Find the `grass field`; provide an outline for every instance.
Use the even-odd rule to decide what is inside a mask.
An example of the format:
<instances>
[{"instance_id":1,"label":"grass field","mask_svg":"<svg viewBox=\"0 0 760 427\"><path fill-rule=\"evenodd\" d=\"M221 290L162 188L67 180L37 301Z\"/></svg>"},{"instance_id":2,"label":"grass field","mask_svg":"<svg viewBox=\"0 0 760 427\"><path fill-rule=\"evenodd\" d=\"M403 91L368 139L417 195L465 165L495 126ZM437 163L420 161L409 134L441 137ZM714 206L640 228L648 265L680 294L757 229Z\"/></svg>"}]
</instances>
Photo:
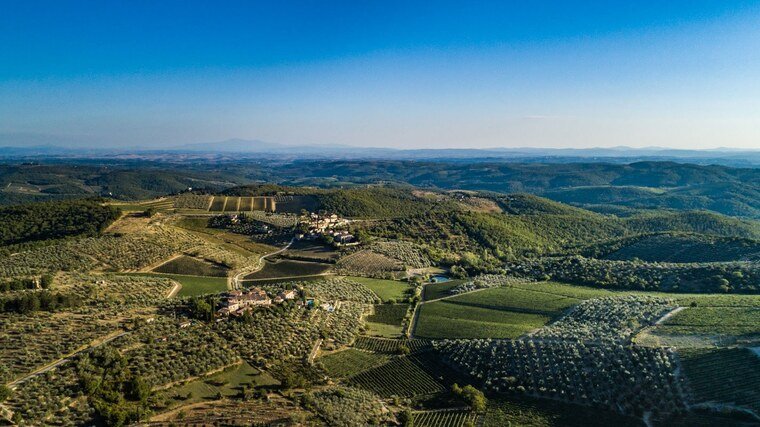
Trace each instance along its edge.
<instances>
[{"instance_id":1,"label":"grass field","mask_svg":"<svg viewBox=\"0 0 760 427\"><path fill-rule=\"evenodd\" d=\"M732 295L701 295L697 296L679 296L676 300L682 306L693 301L697 303L696 307L687 306L664 322L649 330L644 331L635 340L642 345L648 345L673 346L683 348L702 348L718 346L751 346L760 344L760 308L756 305L759 299L754 296Z\"/></svg>"},{"instance_id":2,"label":"grass field","mask_svg":"<svg viewBox=\"0 0 760 427\"><path fill-rule=\"evenodd\" d=\"M380 323L368 322L367 325L368 329L367 331L367 335L378 337L391 338L400 338L404 331L400 325L392 325Z\"/></svg>"},{"instance_id":3,"label":"grass field","mask_svg":"<svg viewBox=\"0 0 760 427\"><path fill-rule=\"evenodd\" d=\"M158 273L132 273L139 275L149 276L168 277L180 283L182 287L176 296L180 297L191 296L222 292L227 290L227 278L194 276L186 275Z\"/></svg>"},{"instance_id":4,"label":"grass field","mask_svg":"<svg viewBox=\"0 0 760 427\"><path fill-rule=\"evenodd\" d=\"M549 281L550 282L517 282L512 285L513 288L522 289L554 295L579 299L579 300L612 296L622 296L634 293L634 292L623 291L619 292L562 283Z\"/></svg>"},{"instance_id":5,"label":"grass field","mask_svg":"<svg viewBox=\"0 0 760 427\"><path fill-rule=\"evenodd\" d=\"M183 255L153 269L153 272L160 273L188 275L196 276L227 277L228 269L220 265L192 257Z\"/></svg>"},{"instance_id":6,"label":"grass field","mask_svg":"<svg viewBox=\"0 0 760 427\"><path fill-rule=\"evenodd\" d=\"M270 375L251 366L244 362L222 372L162 391L159 393L166 397L171 407L179 404L184 405L205 400L216 400L219 394L225 397L236 397L247 384L253 387L278 385L280 383Z\"/></svg>"},{"instance_id":7,"label":"grass field","mask_svg":"<svg viewBox=\"0 0 760 427\"><path fill-rule=\"evenodd\" d=\"M409 304L382 304L373 306L374 313L366 318L368 329L368 334L373 336L390 337L398 337L403 333L402 324L409 308Z\"/></svg>"},{"instance_id":8,"label":"grass field","mask_svg":"<svg viewBox=\"0 0 760 427\"><path fill-rule=\"evenodd\" d=\"M391 280L367 278L361 277L348 276L347 278L351 280L362 284L369 288L379 296L382 301L400 301L405 299L409 296L406 293L410 288L407 282Z\"/></svg>"},{"instance_id":9,"label":"grass field","mask_svg":"<svg viewBox=\"0 0 760 427\"><path fill-rule=\"evenodd\" d=\"M760 308L740 307L695 307L682 310L666 321L660 327L671 333L686 334L711 334L734 335L760 335Z\"/></svg>"},{"instance_id":10,"label":"grass field","mask_svg":"<svg viewBox=\"0 0 760 427\"><path fill-rule=\"evenodd\" d=\"M458 286L464 282L464 280L452 280L447 282L434 284L428 284L424 286L423 291L423 300L426 301L451 296L450 290Z\"/></svg>"},{"instance_id":11,"label":"grass field","mask_svg":"<svg viewBox=\"0 0 760 427\"><path fill-rule=\"evenodd\" d=\"M492 288L480 291L467 293L447 299L446 302L456 304L490 309L526 312L554 316L562 313L566 309L582 301L576 298L545 293L515 288Z\"/></svg>"},{"instance_id":12,"label":"grass field","mask_svg":"<svg viewBox=\"0 0 760 427\"><path fill-rule=\"evenodd\" d=\"M369 369L385 363L389 360L389 356L387 355L351 349L341 351L326 355L317 359L323 366L329 375L334 378L343 378L352 376Z\"/></svg>"}]
</instances>

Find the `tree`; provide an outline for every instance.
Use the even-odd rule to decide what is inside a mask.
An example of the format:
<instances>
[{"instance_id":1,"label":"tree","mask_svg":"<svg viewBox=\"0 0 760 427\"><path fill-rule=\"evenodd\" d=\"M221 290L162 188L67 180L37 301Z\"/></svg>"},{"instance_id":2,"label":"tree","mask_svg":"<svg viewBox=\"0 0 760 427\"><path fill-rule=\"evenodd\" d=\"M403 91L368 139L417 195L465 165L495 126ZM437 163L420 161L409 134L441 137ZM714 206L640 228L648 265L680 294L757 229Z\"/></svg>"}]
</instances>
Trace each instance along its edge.
<instances>
[{"instance_id":1,"label":"tree","mask_svg":"<svg viewBox=\"0 0 760 427\"><path fill-rule=\"evenodd\" d=\"M49 289L52 286L53 282L53 276L49 274L47 274L42 276L40 280L40 284L41 288L45 289Z\"/></svg>"},{"instance_id":2,"label":"tree","mask_svg":"<svg viewBox=\"0 0 760 427\"><path fill-rule=\"evenodd\" d=\"M414 418L412 413L410 409L406 409L400 413L398 419L402 426L405 427L413 427L414 425Z\"/></svg>"},{"instance_id":3,"label":"tree","mask_svg":"<svg viewBox=\"0 0 760 427\"><path fill-rule=\"evenodd\" d=\"M486 411L487 401L483 392L470 385L466 385L464 388L455 383L452 387L452 393L461 398L471 407L473 411L480 412Z\"/></svg>"},{"instance_id":4,"label":"tree","mask_svg":"<svg viewBox=\"0 0 760 427\"><path fill-rule=\"evenodd\" d=\"M8 399L12 394L12 390L8 387L5 385L0 385L0 402L2 402Z\"/></svg>"},{"instance_id":5,"label":"tree","mask_svg":"<svg viewBox=\"0 0 760 427\"><path fill-rule=\"evenodd\" d=\"M151 394L151 387L149 383L139 376L133 376L129 383L129 393L132 398L145 403Z\"/></svg>"}]
</instances>

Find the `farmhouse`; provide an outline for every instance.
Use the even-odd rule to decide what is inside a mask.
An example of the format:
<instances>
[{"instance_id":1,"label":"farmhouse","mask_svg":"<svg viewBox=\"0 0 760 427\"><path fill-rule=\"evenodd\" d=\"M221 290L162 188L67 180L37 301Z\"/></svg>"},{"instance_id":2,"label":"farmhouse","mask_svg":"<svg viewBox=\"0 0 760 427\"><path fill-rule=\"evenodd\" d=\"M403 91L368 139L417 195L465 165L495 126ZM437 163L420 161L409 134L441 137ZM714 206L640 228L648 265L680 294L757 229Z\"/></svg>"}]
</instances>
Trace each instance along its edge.
<instances>
[{"instance_id":1,"label":"farmhouse","mask_svg":"<svg viewBox=\"0 0 760 427\"><path fill-rule=\"evenodd\" d=\"M272 301L264 290L255 287L245 291L235 290L225 293L222 298L218 312L221 315L240 315L250 308L257 306L268 306L272 304Z\"/></svg>"},{"instance_id":2,"label":"farmhouse","mask_svg":"<svg viewBox=\"0 0 760 427\"><path fill-rule=\"evenodd\" d=\"M280 292L275 296L274 301L275 304L279 304L284 303L284 302L289 300L293 300L297 297L298 293L299 292L295 289L292 289L288 290L284 290Z\"/></svg>"}]
</instances>

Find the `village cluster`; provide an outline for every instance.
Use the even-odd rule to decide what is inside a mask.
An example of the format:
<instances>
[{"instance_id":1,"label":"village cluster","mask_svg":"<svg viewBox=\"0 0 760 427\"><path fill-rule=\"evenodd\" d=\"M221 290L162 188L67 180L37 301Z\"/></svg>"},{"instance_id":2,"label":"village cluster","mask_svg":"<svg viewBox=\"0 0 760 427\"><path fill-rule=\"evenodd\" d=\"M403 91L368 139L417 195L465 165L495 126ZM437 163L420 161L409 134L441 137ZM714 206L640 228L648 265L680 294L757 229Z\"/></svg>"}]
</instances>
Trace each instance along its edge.
<instances>
[{"instance_id":1,"label":"village cluster","mask_svg":"<svg viewBox=\"0 0 760 427\"><path fill-rule=\"evenodd\" d=\"M329 239L333 243L339 246L353 246L359 244L359 240L345 229L349 223L348 219L342 218L335 214L329 214L309 213L301 223L301 232L297 233L296 238L302 240Z\"/></svg>"}]
</instances>

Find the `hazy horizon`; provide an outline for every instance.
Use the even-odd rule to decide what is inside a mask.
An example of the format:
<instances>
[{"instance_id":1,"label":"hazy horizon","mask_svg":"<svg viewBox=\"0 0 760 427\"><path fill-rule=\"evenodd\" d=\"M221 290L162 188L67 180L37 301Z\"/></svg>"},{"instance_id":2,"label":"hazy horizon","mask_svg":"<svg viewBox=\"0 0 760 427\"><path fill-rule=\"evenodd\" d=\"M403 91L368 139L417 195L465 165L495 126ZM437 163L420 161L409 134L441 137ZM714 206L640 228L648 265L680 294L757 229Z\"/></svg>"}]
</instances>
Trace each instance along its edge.
<instances>
[{"instance_id":1,"label":"hazy horizon","mask_svg":"<svg viewBox=\"0 0 760 427\"><path fill-rule=\"evenodd\" d=\"M162 148L240 138L287 145L342 145L384 148L597 148L612 147L698 149L755 149L760 147L760 35L760 2L685 1L617 4L602 2L531 3L513 2L447 3L280 3L226 2L220 6L199 2L60 3L33 1L6 5L0 20L0 133L3 142L17 134L22 147L53 138L70 147L137 147Z\"/></svg>"}]
</instances>

